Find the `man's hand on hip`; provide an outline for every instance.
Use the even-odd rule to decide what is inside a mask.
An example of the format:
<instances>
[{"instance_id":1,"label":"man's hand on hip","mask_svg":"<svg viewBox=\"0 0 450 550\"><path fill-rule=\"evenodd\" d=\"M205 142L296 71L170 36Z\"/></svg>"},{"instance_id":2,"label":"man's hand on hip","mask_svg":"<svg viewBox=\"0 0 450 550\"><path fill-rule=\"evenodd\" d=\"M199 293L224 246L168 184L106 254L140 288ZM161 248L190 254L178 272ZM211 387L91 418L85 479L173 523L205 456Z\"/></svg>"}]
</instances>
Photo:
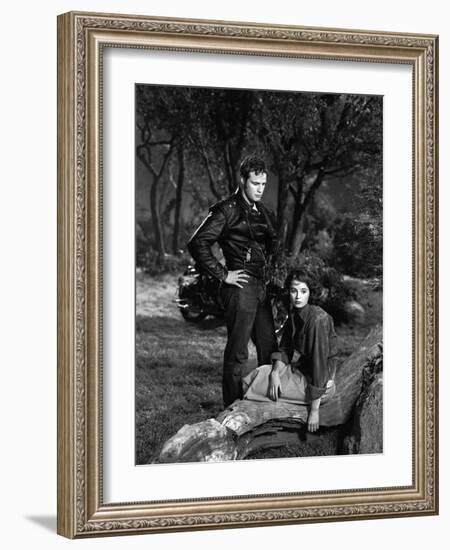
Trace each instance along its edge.
<instances>
[{"instance_id":1,"label":"man's hand on hip","mask_svg":"<svg viewBox=\"0 0 450 550\"><path fill-rule=\"evenodd\" d=\"M227 277L226 278L224 282L227 284L239 287L239 288L243 288L242 283L244 284L248 282L248 279L249 275L243 270L236 270L234 271L228 271Z\"/></svg>"}]
</instances>

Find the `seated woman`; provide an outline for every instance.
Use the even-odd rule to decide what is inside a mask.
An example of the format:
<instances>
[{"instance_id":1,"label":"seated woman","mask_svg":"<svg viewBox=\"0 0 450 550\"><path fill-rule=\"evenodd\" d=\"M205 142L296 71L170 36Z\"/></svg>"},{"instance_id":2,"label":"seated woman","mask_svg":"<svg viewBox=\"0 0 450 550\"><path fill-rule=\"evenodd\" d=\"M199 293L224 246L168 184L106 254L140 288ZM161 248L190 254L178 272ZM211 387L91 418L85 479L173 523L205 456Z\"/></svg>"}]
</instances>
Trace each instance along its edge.
<instances>
[{"instance_id":1,"label":"seated woman","mask_svg":"<svg viewBox=\"0 0 450 550\"><path fill-rule=\"evenodd\" d=\"M308 275L303 270L294 270L288 275L285 285L289 293L290 303L290 312L284 328L278 351L272 354L272 365L262 365L253 371L243 379L244 399L263 401L278 401L310 406L307 424L308 430L315 433L319 426L319 410L320 404L332 398L336 391L334 382L335 370L336 336L332 317L320 307L311 303L320 291Z\"/></svg>"}]
</instances>

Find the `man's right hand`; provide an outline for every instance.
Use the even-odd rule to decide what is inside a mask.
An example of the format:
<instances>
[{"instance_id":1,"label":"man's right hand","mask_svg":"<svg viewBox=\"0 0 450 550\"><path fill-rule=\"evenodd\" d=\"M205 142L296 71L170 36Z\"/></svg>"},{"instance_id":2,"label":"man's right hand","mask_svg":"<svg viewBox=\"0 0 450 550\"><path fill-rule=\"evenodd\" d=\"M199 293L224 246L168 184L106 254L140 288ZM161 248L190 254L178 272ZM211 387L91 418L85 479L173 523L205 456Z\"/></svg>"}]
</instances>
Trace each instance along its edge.
<instances>
[{"instance_id":1,"label":"man's right hand","mask_svg":"<svg viewBox=\"0 0 450 550\"><path fill-rule=\"evenodd\" d=\"M232 271L233 270L229 271L228 272L227 276L224 282L227 284L239 287L239 288L243 288L242 284L240 283L247 283L249 275L243 270L238 270Z\"/></svg>"}]
</instances>

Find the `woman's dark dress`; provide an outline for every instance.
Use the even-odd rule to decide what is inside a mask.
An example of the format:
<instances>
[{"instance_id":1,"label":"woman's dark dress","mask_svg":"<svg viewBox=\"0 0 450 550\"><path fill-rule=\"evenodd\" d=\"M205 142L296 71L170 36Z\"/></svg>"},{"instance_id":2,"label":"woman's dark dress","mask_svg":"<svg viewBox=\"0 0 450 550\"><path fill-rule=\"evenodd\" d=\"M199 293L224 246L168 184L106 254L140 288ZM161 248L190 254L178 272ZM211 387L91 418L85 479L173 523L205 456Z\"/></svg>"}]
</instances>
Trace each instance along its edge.
<instances>
[{"instance_id":1,"label":"woman's dark dress","mask_svg":"<svg viewBox=\"0 0 450 550\"><path fill-rule=\"evenodd\" d=\"M303 404L307 404L320 397L324 401L330 399L335 392L334 378L335 372L336 336L332 317L319 306L308 304L300 309L292 309L284 329L278 351L272 353L272 361L280 360L285 364L279 371L281 386L281 394L279 401ZM244 398L252 400L265 401L271 401L268 396L269 378L273 365L263 365L254 370L243 380Z\"/></svg>"}]
</instances>

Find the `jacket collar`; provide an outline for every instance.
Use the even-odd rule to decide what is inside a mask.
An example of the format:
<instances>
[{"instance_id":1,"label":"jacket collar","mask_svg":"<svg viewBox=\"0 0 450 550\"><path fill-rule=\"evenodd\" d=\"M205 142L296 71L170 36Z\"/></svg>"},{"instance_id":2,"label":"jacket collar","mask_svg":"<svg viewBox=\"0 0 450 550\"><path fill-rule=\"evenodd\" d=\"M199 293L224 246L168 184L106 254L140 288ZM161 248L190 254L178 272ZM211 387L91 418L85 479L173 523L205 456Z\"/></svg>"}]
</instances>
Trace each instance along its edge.
<instances>
[{"instance_id":1,"label":"jacket collar","mask_svg":"<svg viewBox=\"0 0 450 550\"><path fill-rule=\"evenodd\" d=\"M294 312L294 317L298 318L304 322L306 322L312 311L312 305L308 303L302 308L292 308Z\"/></svg>"},{"instance_id":2,"label":"jacket collar","mask_svg":"<svg viewBox=\"0 0 450 550\"><path fill-rule=\"evenodd\" d=\"M237 203L246 210L249 211L254 210L252 205L247 202L243 196L240 187L234 192L234 197ZM255 208L259 211L258 207Z\"/></svg>"}]
</instances>

